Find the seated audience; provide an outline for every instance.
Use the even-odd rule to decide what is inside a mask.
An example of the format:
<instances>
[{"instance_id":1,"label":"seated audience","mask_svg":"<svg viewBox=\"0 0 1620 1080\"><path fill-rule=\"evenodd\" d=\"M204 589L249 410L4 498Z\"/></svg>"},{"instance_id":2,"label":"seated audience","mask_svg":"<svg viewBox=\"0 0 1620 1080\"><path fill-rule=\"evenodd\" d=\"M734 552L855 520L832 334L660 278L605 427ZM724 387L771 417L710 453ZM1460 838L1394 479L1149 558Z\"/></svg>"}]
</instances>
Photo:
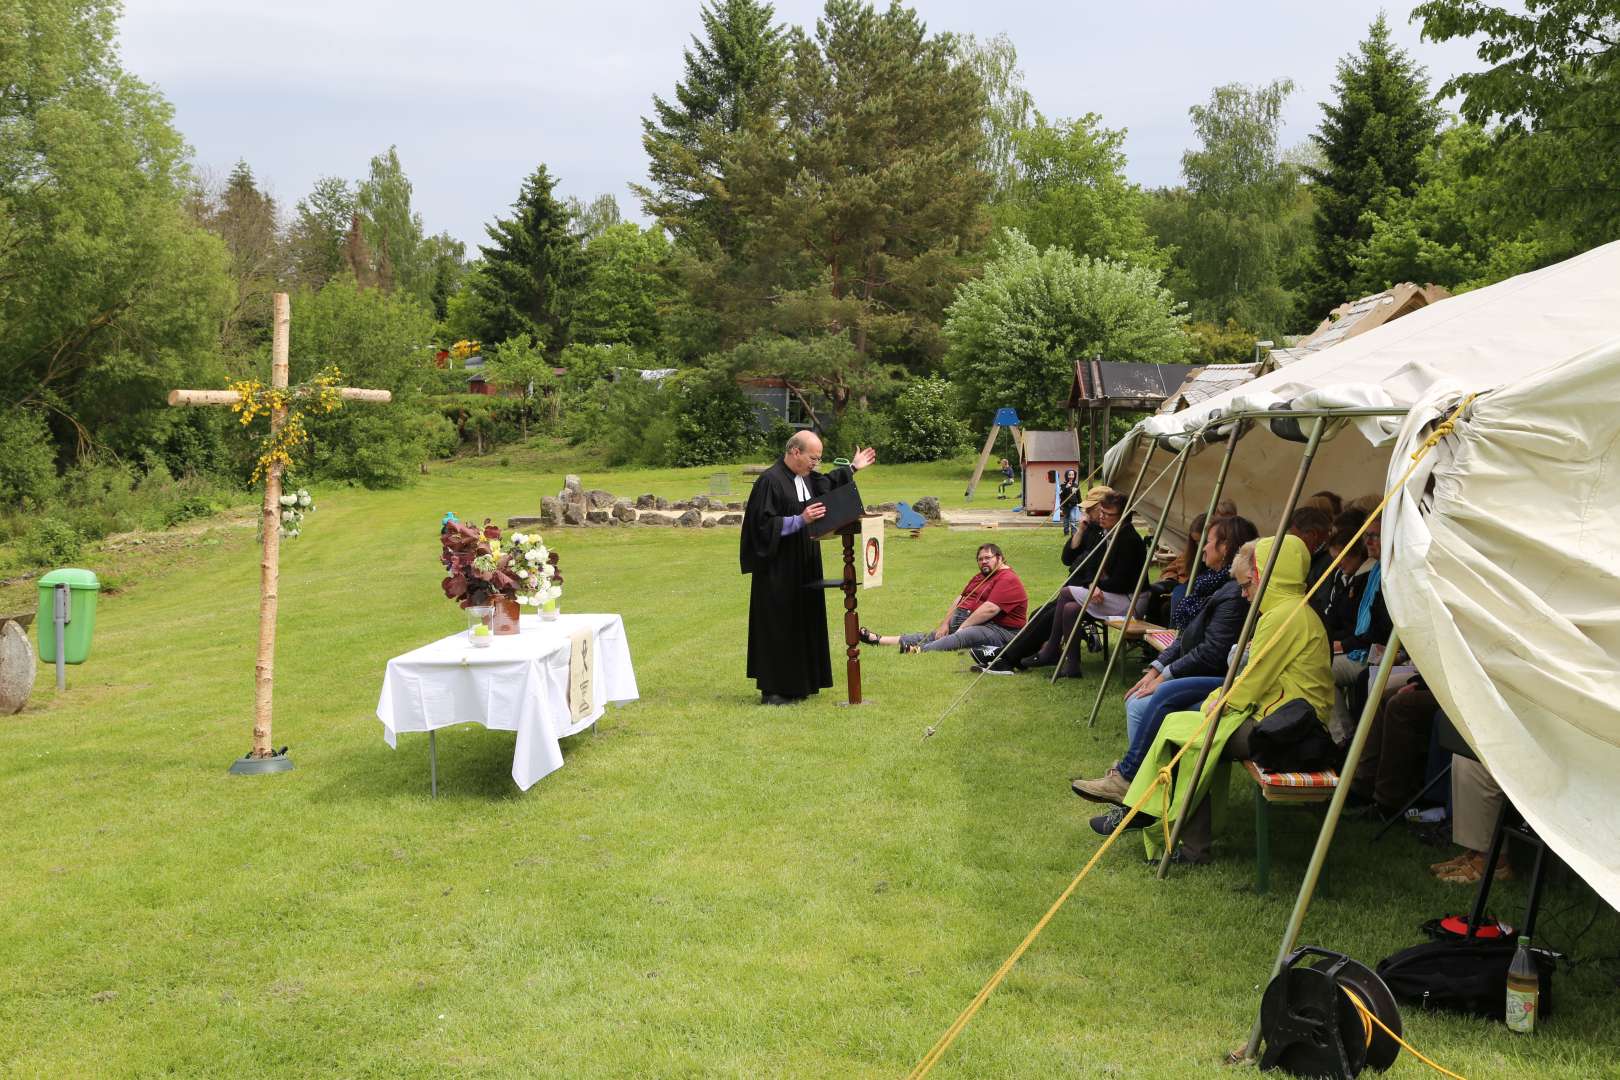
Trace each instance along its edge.
<instances>
[{"instance_id":1,"label":"seated audience","mask_svg":"<svg viewBox=\"0 0 1620 1080\"><path fill-rule=\"evenodd\" d=\"M1176 607L1186 594L1188 582L1200 568L1200 555L1206 531L1205 514L1200 514L1190 523L1187 539L1182 550L1163 565L1158 579L1149 585L1149 617L1175 629L1179 629L1181 625L1172 621ZM1205 597L1212 590L1205 589ZM1163 614L1155 617L1162 608ZM1164 548L1158 558L1163 558Z\"/></svg>"},{"instance_id":2,"label":"seated audience","mask_svg":"<svg viewBox=\"0 0 1620 1080\"><path fill-rule=\"evenodd\" d=\"M1332 533L1327 545L1331 561L1344 552L1328 582L1311 597L1311 604L1322 618L1330 639L1335 638L1335 631L1341 624L1348 625L1353 618L1351 595L1355 589L1358 575L1370 571L1370 565L1365 565L1365 545L1355 541L1356 534L1365 520L1365 515L1354 511L1347 511L1334 518Z\"/></svg>"},{"instance_id":3,"label":"seated audience","mask_svg":"<svg viewBox=\"0 0 1620 1080\"><path fill-rule=\"evenodd\" d=\"M1496 825L1506 797L1486 767L1476 760L1460 755L1452 755L1452 834L1454 842L1462 846L1464 851L1451 859L1431 865L1430 870L1441 882L1476 886L1483 876ZM1494 876L1494 880L1510 880L1513 876L1507 860L1499 860Z\"/></svg>"},{"instance_id":4,"label":"seated audience","mask_svg":"<svg viewBox=\"0 0 1620 1080\"><path fill-rule=\"evenodd\" d=\"M1250 738L1257 721L1293 699L1304 699L1321 718L1330 709L1333 691L1326 636L1320 620L1308 606L1294 613L1304 594L1309 558L1302 540L1286 534L1267 589L1259 600L1261 613L1252 640L1249 658L1212 729L1210 763L1202 772L1195 791L1188 778L1200 744L1194 743L1178 765L1172 793L1158 792L1129 824L1139 828L1154 823L1168 800L1170 818L1188 815L1182 829L1183 847L1173 856L1180 862L1203 863L1210 857L1212 827L1208 802L1217 760L1238 760L1250 757ZM1090 822L1092 829L1106 836L1117 827L1130 806L1146 795L1160 769L1168 765L1179 746L1192 738L1204 724L1204 712L1216 702L1218 689L1196 710L1171 713L1165 718L1121 804ZM1239 557L1237 576L1251 603L1259 574L1248 567L1264 566L1274 540L1270 536L1245 547ZM1150 852L1157 841L1154 830L1145 834Z\"/></svg>"},{"instance_id":5,"label":"seated audience","mask_svg":"<svg viewBox=\"0 0 1620 1080\"><path fill-rule=\"evenodd\" d=\"M1419 675L1408 681L1387 688L1373 717L1351 787L1351 799L1363 805L1371 805L1382 818L1389 819L1422 790L1434 717L1439 705L1435 695L1427 689Z\"/></svg>"},{"instance_id":6,"label":"seated audience","mask_svg":"<svg viewBox=\"0 0 1620 1080\"><path fill-rule=\"evenodd\" d=\"M1087 592L1089 584L1067 586L1059 591L1052 629L1038 656L1038 664L1052 664L1061 662L1058 677L1081 677L1079 649L1072 645L1065 653L1064 643L1071 640L1071 632L1082 612L1093 617L1124 615L1147 557L1146 540L1136 529L1132 514L1126 513L1126 496L1117 492L1111 492L1100 499L1094 520L1086 526L1100 534L1117 529L1111 552L1105 548L1104 563L1095 588ZM1107 544L1101 539L1092 542Z\"/></svg>"},{"instance_id":7,"label":"seated audience","mask_svg":"<svg viewBox=\"0 0 1620 1080\"><path fill-rule=\"evenodd\" d=\"M1327 490L1323 490L1313 494L1303 505L1314 506L1326 512L1330 520L1337 517L1344 509L1343 502L1340 496L1334 492Z\"/></svg>"},{"instance_id":8,"label":"seated audience","mask_svg":"<svg viewBox=\"0 0 1620 1080\"><path fill-rule=\"evenodd\" d=\"M869 645L899 645L902 653L957 650L984 645L1005 645L1025 623L1027 616L1027 594L1018 576L1006 563L999 546L985 543L977 551L978 570L952 603L940 625L930 631L894 636L880 636L861 626L859 633L860 640Z\"/></svg>"},{"instance_id":9,"label":"seated audience","mask_svg":"<svg viewBox=\"0 0 1620 1080\"><path fill-rule=\"evenodd\" d=\"M1015 638L999 650L992 661L980 669L992 674L1008 674L1039 666L1038 654L1050 635L1055 618L1058 600L1069 586L1087 589L1096 573L1106 539L1106 531L1097 525L1102 500L1115 492L1106 485L1092 488L1079 502L1083 525L1065 538L1060 549L1060 559L1068 571L1067 579L1052 601L1044 604L1031 615L1027 624Z\"/></svg>"},{"instance_id":10,"label":"seated audience","mask_svg":"<svg viewBox=\"0 0 1620 1080\"><path fill-rule=\"evenodd\" d=\"M1307 589L1318 581L1331 563L1335 553L1330 550L1329 544L1332 534L1332 519L1325 511L1313 506L1302 506L1291 516L1289 532L1303 540L1312 556L1307 581ZM1325 583L1318 593L1325 591Z\"/></svg>"},{"instance_id":11,"label":"seated audience","mask_svg":"<svg viewBox=\"0 0 1620 1080\"><path fill-rule=\"evenodd\" d=\"M1256 538L1257 529L1243 517L1217 519L1208 531L1203 550L1204 564L1220 573L1221 583L1180 636L1154 660L1146 674L1126 693L1127 751L1102 778L1094 780L1075 779L1070 785L1077 794L1094 801L1120 803L1166 715L1192 707L1223 683L1230 657L1249 606L1239 578L1246 580L1255 574L1252 549L1246 546Z\"/></svg>"},{"instance_id":12,"label":"seated audience","mask_svg":"<svg viewBox=\"0 0 1620 1080\"><path fill-rule=\"evenodd\" d=\"M1339 747L1348 746L1365 692L1357 687L1370 664L1376 661L1393 628L1381 590L1381 518L1369 521L1363 538L1365 558L1336 623L1330 631L1335 698L1328 730Z\"/></svg>"}]
</instances>

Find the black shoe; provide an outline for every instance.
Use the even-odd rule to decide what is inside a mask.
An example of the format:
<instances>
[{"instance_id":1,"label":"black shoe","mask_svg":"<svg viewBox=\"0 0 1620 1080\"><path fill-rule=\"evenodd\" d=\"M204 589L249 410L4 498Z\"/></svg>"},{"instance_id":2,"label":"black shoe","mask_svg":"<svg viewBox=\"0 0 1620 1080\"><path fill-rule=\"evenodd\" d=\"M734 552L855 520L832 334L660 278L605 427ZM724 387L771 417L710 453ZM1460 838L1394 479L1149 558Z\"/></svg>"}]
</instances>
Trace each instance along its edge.
<instances>
[{"instance_id":1,"label":"black shoe","mask_svg":"<svg viewBox=\"0 0 1620 1080\"><path fill-rule=\"evenodd\" d=\"M1110 836L1117 830L1128 812L1126 807L1116 806L1105 813L1090 819L1089 824L1092 830L1103 836ZM1127 831L1145 828L1157 823L1157 818L1139 811L1124 827Z\"/></svg>"},{"instance_id":2,"label":"black shoe","mask_svg":"<svg viewBox=\"0 0 1620 1080\"><path fill-rule=\"evenodd\" d=\"M763 692L761 704L769 706L779 706L792 704L801 699L786 696L770 692Z\"/></svg>"}]
</instances>

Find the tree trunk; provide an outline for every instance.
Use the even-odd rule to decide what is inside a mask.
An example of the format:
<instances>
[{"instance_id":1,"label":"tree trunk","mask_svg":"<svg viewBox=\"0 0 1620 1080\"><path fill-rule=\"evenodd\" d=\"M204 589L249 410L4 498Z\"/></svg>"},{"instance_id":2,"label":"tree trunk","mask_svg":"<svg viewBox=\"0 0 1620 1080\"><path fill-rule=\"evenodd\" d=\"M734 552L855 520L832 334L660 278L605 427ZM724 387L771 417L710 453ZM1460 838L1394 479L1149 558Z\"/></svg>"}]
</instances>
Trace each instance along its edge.
<instances>
[{"instance_id":1,"label":"tree trunk","mask_svg":"<svg viewBox=\"0 0 1620 1080\"><path fill-rule=\"evenodd\" d=\"M255 710L253 730L252 758L272 757L273 676L278 593L279 529L282 468L273 462L267 470L261 519L262 525L261 588L258 656L255 667ZM287 386L290 307L287 293L275 293L273 300L273 337L271 387L281 390ZM285 409L276 409L271 414L271 444L285 421Z\"/></svg>"}]
</instances>

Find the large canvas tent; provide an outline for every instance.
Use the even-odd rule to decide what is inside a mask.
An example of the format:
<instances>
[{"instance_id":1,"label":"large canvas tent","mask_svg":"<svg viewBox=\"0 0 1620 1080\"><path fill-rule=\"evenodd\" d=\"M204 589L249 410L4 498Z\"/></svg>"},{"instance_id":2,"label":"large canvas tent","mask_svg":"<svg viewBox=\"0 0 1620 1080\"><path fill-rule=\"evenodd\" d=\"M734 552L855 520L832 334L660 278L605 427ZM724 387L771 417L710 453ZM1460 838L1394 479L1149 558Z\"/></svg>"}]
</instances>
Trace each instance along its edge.
<instances>
[{"instance_id":1,"label":"large canvas tent","mask_svg":"<svg viewBox=\"0 0 1620 1080\"><path fill-rule=\"evenodd\" d=\"M1118 484L1134 476L1149 434L1181 446L1219 417L1286 409L1387 410L1396 415L1335 417L1315 461L1306 491L1329 488L1348 496L1381 492L1398 478L1433 423L1468 393L1480 393L1394 503L1385 525L1386 586L1391 614L1420 671L1516 805L1549 844L1613 905L1620 904L1620 613L1620 242L1544 269L1445 300L1176 414L1152 416L1108 452L1105 475ZM1280 439L1268 422L1248 430L1235 449L1224 494L1266 532L1274 529L1302 448ZM1196 447L1170 518L1180 524L1203 509L1221 457L1219 444ZM1164 503L1158 488L1142 500L1150 516Z\"/></svg>"}]
</instances>

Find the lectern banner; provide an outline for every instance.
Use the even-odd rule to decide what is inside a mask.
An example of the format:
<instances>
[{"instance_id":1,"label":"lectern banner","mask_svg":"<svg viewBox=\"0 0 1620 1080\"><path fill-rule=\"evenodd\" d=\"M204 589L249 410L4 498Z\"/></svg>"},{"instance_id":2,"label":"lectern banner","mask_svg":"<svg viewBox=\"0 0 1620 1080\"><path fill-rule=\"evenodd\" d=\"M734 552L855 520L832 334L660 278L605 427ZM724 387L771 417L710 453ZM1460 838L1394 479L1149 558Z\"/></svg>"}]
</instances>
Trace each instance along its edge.
<instances>
[{"instance_id":1,"label":"lectern banner","mask_svg":"<svg viewBox=\"0 0 1620 1080\"><path fill-rule=\"evenodd\" d=\"M863 588L879 587L883 584L884 541L885 518L881 516L868 516L861 519L860 544L857 559L859 576Z\"/></svg>"}]
</instances>

